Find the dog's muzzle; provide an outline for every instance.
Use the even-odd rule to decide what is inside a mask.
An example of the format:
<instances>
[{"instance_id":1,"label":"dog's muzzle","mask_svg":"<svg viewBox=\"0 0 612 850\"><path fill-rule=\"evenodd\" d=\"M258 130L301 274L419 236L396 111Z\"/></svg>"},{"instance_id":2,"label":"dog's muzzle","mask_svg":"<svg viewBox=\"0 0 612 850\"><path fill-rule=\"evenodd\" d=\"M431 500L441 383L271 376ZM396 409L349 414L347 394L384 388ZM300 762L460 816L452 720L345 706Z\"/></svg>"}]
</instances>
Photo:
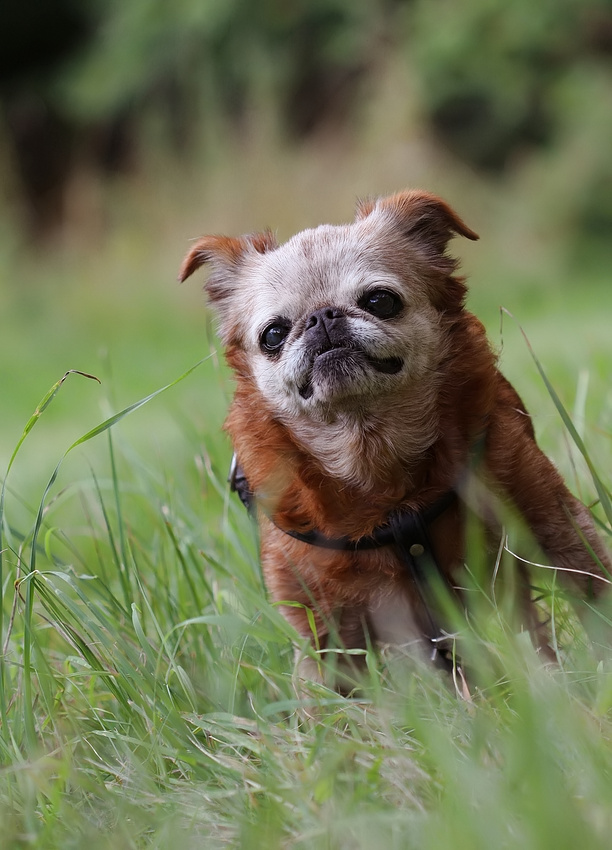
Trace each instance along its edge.
<instances>
[{"instance_id":1,"label":"dog's muzzle","mask_svg":"<svg viewBox=\"0 0 612 850\"><path fill-rule=\"evenodd\" d=\"M333 373L336 378L345 379L355 370L367 363L370 367L383 374L397 374L403 366L403 361L400 357L376 358L365 353L361 347L356 345L350 330L346 315L340 307L328 306L313 312L307 319L303 337L309 353L312 357L312 368L307 381L298 390L303 399L309 399L313 394L313 377L316 373L329 374Z\"/></svg>"}]
</instances>

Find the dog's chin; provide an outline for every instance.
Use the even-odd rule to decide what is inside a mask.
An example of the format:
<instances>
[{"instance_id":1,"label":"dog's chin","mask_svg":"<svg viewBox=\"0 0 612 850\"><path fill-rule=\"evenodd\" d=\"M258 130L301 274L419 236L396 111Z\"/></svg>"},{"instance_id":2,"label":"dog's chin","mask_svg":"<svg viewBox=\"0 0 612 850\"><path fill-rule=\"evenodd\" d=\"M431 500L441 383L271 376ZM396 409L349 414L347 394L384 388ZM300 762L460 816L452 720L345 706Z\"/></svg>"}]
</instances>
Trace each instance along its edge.
<instances>
[{"instance_id":1,"label":"dog's chin","mask_svg":"<svg viewBox=\"0 0 612 850\"><path fill-rule=\"evenodd\" d=\"M382 376L398 375L403 366L403 360L398 357L376 358L360 350L346 347L337 347L324 352L315 357L308 373L298 387L299 394L303 401L311 404L322 403L328 404L336 400L372 395L380 385Z\"/></svg>"}]
</instances>

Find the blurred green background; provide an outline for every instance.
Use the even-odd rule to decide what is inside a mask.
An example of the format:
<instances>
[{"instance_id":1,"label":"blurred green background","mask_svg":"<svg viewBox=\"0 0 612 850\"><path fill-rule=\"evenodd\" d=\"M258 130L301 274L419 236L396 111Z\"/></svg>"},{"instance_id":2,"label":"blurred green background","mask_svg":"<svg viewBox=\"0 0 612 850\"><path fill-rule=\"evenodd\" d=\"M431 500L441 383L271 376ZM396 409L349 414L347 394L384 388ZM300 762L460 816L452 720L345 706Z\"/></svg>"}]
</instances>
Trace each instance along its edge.
<instances>
[{"instance_id":1,"label":"blurred green background","mask_svg":"<svg viewBox=\"0 0 612 850\"><path fill-rule=\"evenodd\" d=\"M4 466L39 398L70 368L98 375L102 386L72 375L20 457L20 488L42 483L62 451L88 427L170 381L208 353L212 358L186 380L121 425L131 442L169 468L183 450L185 426L228 455L220 427L232 386L215 353L214 331L197 281L178 287L175 274L191 239L207 232L240 233L270 226L284 239L305 226L350 220L355 198L419 186L442 194L481 236L479 244L453 244L471 283L470 304L487 325L504 367L534 413L544 445L554 453L562 428L544 391L517 325L521 324L566 404L596 437L609 432L612 286L612 2L608 0L476 0L459 4L451 0L129 0L4 0L0 14L0 379L1 390L0 461ZM513 313L500 325L500 305Z\"/></svg>"}]
</instances>

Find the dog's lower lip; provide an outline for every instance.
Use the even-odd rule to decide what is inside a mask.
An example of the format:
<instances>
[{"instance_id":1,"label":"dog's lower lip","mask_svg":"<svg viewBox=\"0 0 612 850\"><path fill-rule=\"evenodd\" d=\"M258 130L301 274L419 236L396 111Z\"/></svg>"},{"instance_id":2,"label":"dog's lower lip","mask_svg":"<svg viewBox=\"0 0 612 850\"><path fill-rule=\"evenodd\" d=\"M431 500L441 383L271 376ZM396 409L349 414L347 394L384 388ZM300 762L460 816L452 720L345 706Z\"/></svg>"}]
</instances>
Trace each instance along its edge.
<instances>
[{"instance_id":1,"label":"dog's lower lip","mask_svg":"<svg viewBox=\"0 0 612 850\"><path fill-rule=\"evenodd\" d=\"M347 351L347 347L340 345L335 345L330 348L320 352L315 359L328 355L333 357L338 355L342 356L342 353ZM314 394L314 388L310 377L307 382L298 389L299 394L303 399L307 400Z\"/></svg>"},{"instance_id":2,"label":"dog's lower lip","mask_svg":"<svg viewBox=\"0 0 612 850\"><path fill-rule=\"evenodd\" d=\"M403 360L398 357L394 357L379 359L368 357L368 362L378 371L385 374L397 374L401 369L403 365Z\"/></svg>"},{"instance_id":3,"label":"dog's lower lip","mask_svg":"<svg viewBox=\"0 0 612 850\"><path fill-rule=\"evenodd\" d=\"M383 374L393 375L398 373L403 366L403 361L400 357L376 358L366 355L367 362L377 371ZM310 399L315 391L310 377L298 390L300 396L306 400ZM335 354L347 349L339 346L324 352L318 356L323 356L327 354Z\"/></svg>"}]
</instances>

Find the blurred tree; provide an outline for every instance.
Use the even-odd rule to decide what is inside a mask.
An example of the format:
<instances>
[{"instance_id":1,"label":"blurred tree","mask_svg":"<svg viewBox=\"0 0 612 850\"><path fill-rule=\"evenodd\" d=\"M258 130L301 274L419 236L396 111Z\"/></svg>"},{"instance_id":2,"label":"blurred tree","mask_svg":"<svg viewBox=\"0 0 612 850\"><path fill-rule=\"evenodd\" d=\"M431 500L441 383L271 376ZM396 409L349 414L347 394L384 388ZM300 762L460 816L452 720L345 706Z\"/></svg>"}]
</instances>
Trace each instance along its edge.
<instances>
[{"instance_id":1,"label":"blurred tree","mask_svg":"<svg viewBox=\"0 0 612 850\"><path fill-rule=\"evenodd\" d=\"M503 169L519 153L530 147L550 144L560 127L559 102L556 95L566 76L580 63L612 60L612 2L608 0L520 0L473 0L468 4L458 4L450 0L420 1L413 20L413 37L406 44L414 52L421 75L426 110L435 129L447 146L463 159L476 167L495 172Z\"/></svg>"},{"instance_id":2,"label":"blurred tree","mask_svg":"<svg viewBox=\"0 0 612 850\"><path fill-rule=\"evenodd\" d=\"M61 190L77 158L85 157L97 168L116 170L136 163L139 144L161 144L151 137L151 127L162 128L162 143L182 156L199 147L203 129L221 119L226 132L242 133L254 114L275 114L279 126L294 142L321 130L349 126L369 91L367 83L389 54L406 55L420 94L423 113L433 133L459 158L495 178L531 152L560 145L576 123L585 119L585 110L567 95L577 80L604 80L597 91L612 87L612 0L470 0L469 4L446 0L100 0L4 0L0 10L0 109L35 231L44 230L61 212ZM602 188L612 171L608 121L593 122L593 143L603 150L587 171L576 226L604 232L612 215L607 194ZM610 110L610 103L593 103L591 110Z\"/></svg>"},{"instance_id":3,"label":"blurred tree","mask_svg":"<svg viewBox=\"0 0 612 850\"><path fill-rule=\"evenodd\" d=\"M104 20L93 45L74 74L64 81L64 92L75 113L101 117L117 109L158 103L170 108L168 118L180 140L213 110L239 122L244 113L263 96L276 103L290 131L300 137L340 114L346 118L357 95L359 81L371 65L376 49L379 24L385 17L385 3L362 0L182 0L178 3L167 0L107 0Z\"/></svg>"},{"instance_id":4,"label":"blurred tree","mask_svg":"<svg viewBox=\"0 0 612 850\"><path fill-rule=\"evenodd\" d=\"M68 174L76 140L72 121L63 114L51 95L53 80L59 69L83 42L87 35L88 19L72 0L3 0L0 10L0 107L19 181L26 200L32 229L37 233L47 228L61 213L60 189Z\"/></svg>"}]
</instances>

